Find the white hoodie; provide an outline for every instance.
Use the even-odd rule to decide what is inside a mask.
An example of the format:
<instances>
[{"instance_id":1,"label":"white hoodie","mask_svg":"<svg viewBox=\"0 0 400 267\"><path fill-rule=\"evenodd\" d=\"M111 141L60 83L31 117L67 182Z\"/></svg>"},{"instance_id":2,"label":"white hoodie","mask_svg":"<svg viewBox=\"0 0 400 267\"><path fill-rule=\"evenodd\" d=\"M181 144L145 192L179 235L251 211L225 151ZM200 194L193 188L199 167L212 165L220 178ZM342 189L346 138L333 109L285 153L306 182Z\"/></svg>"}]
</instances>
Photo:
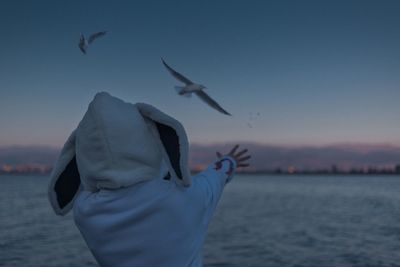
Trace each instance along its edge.
<instances>
[{"instance_id":1,"label":"white hoodie","mask_svg":"<svg viewBox=\"0 0 400 267\"><path fill-rule=\"evenodd\" d=\"M185 131L179 122L149 105L140 103L134 105L113 97L106 93L99 93L95 97L79 125L67 141L52 173L49 188L49 198L55 212L60 215L64 215L73 208L75 222L90 249L100 266L121 267L144 266L169 266L173 267L186 266L202 266L201 252L208 226L225 184L231 179L236 166L235 161L229 157L222 158L197 175L190 177L187 164L188 152L188 143Z\"/></svg>"}]
</instances>

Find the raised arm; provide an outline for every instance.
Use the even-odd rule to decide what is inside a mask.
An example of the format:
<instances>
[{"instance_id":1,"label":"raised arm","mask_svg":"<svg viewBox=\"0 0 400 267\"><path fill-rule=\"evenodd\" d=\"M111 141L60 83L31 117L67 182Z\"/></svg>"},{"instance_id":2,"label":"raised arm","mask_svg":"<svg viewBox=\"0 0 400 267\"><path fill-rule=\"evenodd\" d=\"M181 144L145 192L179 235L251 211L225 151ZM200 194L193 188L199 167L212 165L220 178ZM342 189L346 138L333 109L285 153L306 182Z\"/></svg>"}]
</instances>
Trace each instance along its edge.
<instances>
[{"instance_id":1,"label":"raised arm","mask_svg":"<svg viewBox=\"0 0 400 267\"><path fill-rule=\"evenodd\" d=\"M221 196L225 184L229 182L233 177L235 171L237 167L248 167L249 165L248 160L252 157L247 153L248 149L244 149L238 152L239 145L237 145L232 148L230 152L224 155L218 151L217 154L218 159L213 163L209 165L207 169L193 177L195 182L196 186L200 187L205 196L206 206L212 206L211 210L214 210Z\"/></svg>"}]
</instances>

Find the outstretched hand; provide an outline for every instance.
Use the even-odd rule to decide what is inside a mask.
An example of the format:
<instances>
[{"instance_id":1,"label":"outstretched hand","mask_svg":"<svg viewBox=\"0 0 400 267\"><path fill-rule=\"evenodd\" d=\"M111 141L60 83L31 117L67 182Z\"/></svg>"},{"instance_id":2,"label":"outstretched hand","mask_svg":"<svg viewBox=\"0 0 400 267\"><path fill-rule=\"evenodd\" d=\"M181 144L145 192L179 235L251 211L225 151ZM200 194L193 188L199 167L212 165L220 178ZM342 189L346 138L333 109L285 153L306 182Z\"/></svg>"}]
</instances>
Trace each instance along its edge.
<instances>
[{"instance_id":1,"label":"outstretched hand","mask_svg":"<svg viewBox=\"0 0 400 267\"><path fill-rule=\"evenodd\" d=\"M225 155L219 152L216 152L218 158L222 158L224 156L229 156L233 158L236 161L237 167L248 167L249 165L248 161L251 157L251 155L247 153L248 151L248 149L244 149L238 152L235 152L238 150L239 146L240 145L235 145L229 153Z\"/></svg>"}]
</instances>

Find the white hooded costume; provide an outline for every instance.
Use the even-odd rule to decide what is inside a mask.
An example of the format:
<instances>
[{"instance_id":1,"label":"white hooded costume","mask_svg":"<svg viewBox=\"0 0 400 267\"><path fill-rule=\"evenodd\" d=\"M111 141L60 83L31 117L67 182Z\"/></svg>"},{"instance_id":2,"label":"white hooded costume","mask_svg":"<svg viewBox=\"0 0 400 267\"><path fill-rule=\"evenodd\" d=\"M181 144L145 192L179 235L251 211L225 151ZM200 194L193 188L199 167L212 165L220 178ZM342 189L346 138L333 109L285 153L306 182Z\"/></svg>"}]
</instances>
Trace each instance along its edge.
<instances>
[{"instance_id":1,"label":"white hooded costume","mask_svg":"<svg viewBox=\"0 0 400 267\"><path fill-rule=\"evenodd\" d=\"M188 167L188 141L184 128L179 122L153 107L144 103L130 104L111 96L107 93L98 93L90 104L86 113L77 128L70 136L63 148L52 173L49 188L49 200L56 214L64 215L73 209L75 222L90 249L100 266L113 267L152 267L163 266L170 267L202 266L202 248L208 226L225 184L231 179L237 164L231 157L225 157L211 165L204 171L190 178Z\"/></svg>"}]
</instances>

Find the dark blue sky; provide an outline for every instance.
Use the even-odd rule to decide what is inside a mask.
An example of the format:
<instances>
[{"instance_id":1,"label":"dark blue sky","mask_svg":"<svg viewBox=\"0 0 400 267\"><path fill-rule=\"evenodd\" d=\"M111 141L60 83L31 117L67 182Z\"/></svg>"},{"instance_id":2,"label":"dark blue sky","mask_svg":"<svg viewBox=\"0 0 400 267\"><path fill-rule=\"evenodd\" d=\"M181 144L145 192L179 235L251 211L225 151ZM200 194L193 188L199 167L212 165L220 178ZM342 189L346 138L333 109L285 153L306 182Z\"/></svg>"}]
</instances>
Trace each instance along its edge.
<instances>
[{"instance_id":1,"label":"dark blue sky","mask_svg":"<svg viewBox=\"0 0 400 267\"><path fill-rule=\"evenodd\" d=\"M187 129L191 141L207 143L241 140L275 144L314 145L349 142L400 144L400 1L227 1L0 1L0 31L2 35L0 54L0 145L21 144L44 144L61 146L71 131L77 126L94 94L99 91L107 91L130 102L148 102L181 120ZM177 96L172 86L179 84L171 77L160 63L161 55L169 64L196 82L206 85L209 94L235 116L227 117L212 110L195 97L188 99ZM85 56L78 50L79 33L89 34L100 30L109 30L108 35L94 44ZM261 112L252 129L246 125L250 112Z\"/></svg>"}]
</instances>

